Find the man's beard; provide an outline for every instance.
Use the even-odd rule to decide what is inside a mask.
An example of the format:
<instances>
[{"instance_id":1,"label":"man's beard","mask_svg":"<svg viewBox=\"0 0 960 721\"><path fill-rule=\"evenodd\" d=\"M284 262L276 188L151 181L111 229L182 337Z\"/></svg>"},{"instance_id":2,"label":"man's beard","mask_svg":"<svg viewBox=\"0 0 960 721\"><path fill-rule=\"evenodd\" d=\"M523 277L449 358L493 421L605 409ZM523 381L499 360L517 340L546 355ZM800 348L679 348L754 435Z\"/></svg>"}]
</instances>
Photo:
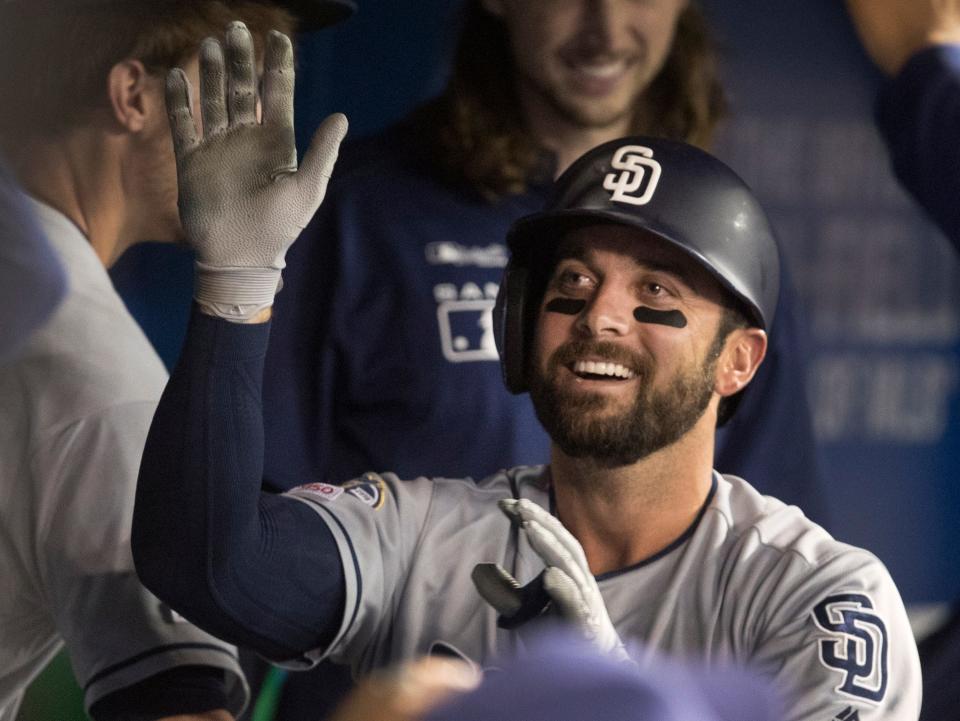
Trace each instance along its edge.
<instances>
[{"instance_id":1,"label":"man's beard","mask_svg":"<svg viewBox=\"0 0 960 721\"><path fill-rule=\"evenodd\" d=\"M716 363L723 341L719 343L715 342L702 362L694 367L687 366L678 370L667 388L657 391L652 388L653 362L617 344L605 341L574 341L561 346L552 354L546 372L531 367L530 392L537 416L555 444L569 457L592 459L605 468L628 465L674 443L689 431L702 416L712 396ZM637 390L631 406L619 413L598 415L606 405L617 401L609 394L567 390L558 386L557 377L572 362L586 357L621 364L636 373Z\"/></svg>"},{"instance_id":2,"label":"man's beard","mask_svg":"<svg viewBox=\"0 0 960 721\"><path fill-rule=\"evenodd\" d=\"M600 111L596 105L592 106L588 103L578 103L567 98L562 94L549 91L544 95L545 100L551 107L556 115L561 118L572 127L582 130L605 130L619 126L622 121L631 119L634 115L636 109L633 104L607 109Z\"/></svg>"},{"instance_id":3,"label":"man's beard","mask_svg":"<svg viewBox=\"0 0 960 721\"><path fill-rule=\"evenodd\" d=\"M563 89L529 75L524 75L522 79L523 86L520 92L534 95L559 119L573 128L586 131L594 131L618 128L621 122L633 118L637 110L638 100L641 94L640 90L631 101L621 106L606 107L603 103L591 102L589 98L579 98Z\"/></svg>"}]
</instances>

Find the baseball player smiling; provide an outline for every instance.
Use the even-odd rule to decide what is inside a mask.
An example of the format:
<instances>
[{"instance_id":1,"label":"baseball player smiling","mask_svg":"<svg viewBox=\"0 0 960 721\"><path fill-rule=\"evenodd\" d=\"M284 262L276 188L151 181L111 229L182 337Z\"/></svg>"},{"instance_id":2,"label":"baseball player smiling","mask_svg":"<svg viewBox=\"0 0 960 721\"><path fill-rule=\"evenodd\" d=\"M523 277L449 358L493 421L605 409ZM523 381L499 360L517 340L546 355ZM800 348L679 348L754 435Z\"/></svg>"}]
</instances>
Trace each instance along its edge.
<instances>
[{"instance_id":1,"label":"baseball player smiling","mask_svg":"<svg viewBox=\"0 0 960 721\"><path fill-rule=\"evenodd\" d=\"M614 141L589 151L558 180L550 207L515 224L507 240L511 250L494 315L506 386L514 393L528 392L553 443L550 466L512 468L475 483L370 473L343 487L314 482L280 496L261 493L262 435L260 391L271 301L286 249L320 202L346 125L341 115L324 122L298 171L292 163L292 57L283 36L274 35L266 51L262 125L215 82L205 82L203 110L231 120L208 137L197 137L184 75L172 74L167 91L180 177L180 206L201 274L188 341L154 420L141 469L133 536L136 566L147 586L194 622L226 638L297 667L328 657L352 665L357 673L423 653L442 640L481 664L495 654L521 648L525 631L543 615L564 618L607 653L644 665L660 654L757 667L774 679L788 697L787 719L917 719L920 705L920 674L916 650L899 594L884 567L871 553L837 542L793 507L756 492L746 481L712 471L714 434L763 360L775 312L779 256L768 222L746 185L720 161L688 145L640 136ZM211 48L203 57L202 77L242 71ZM247 47L239 25L227 35L237 48Z\"/></svg>"}]
</instances>

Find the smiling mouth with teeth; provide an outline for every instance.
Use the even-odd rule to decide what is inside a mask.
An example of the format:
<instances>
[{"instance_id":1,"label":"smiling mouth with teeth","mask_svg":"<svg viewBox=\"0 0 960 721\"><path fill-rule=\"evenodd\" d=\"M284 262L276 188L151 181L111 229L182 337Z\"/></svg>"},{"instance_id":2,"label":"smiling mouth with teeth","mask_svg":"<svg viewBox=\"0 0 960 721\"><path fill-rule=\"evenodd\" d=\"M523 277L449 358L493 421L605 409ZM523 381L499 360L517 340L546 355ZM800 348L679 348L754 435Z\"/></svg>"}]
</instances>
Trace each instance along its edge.
<instances>
[{"instance_id":1,"label":"smiling mouth with teeth","mask_svg":"<svg viewBox=\"0 0 960 721\"><path fill-rule=\"evenodd\" d=\"M635 378L637 374L632 370L621 364L609 362L587 361L577 361L571 365L572 372L580 378L588 380L629 380Z\"/></svg>"},{"instance_id":2,"label":"smiling mouth with teeth","mask_svg":"<svg viewBox=\"0 0 960 721\"><path fill-rule=\"evenodd\" d=\"M626 61L621 61L591 64L587 63L579 63L570 65L571 69L586 76L603 80L612 78L617 76L625 70L627 66Z\"/></svg>"}]
</instances>

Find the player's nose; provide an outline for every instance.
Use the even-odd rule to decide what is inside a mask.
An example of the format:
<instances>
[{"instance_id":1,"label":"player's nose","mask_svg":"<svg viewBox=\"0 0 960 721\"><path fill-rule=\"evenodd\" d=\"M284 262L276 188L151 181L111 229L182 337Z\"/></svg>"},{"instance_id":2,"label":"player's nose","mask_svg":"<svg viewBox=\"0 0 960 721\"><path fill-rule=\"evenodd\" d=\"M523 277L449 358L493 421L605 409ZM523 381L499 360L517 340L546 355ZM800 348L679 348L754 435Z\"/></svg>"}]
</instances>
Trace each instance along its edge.
<instances>
[{"instance_id":1,"label":"player's nose","mask_svg":"<svg viewBox=\"0 0 960 721\"><path fill-rule=\"evenodd\" d=\"M611 0L582 0L579 33L582 50L597 53L609 51L613 35L613 11Z\"/></svg>"},{"instance_id":2,"label":"player's nose","mask_svg":"<svg viewBox=\"0 0 960 721\"><path fill-rule=\"evenodd\" d=\"M601 286L594 295L578 318L577 327L580 332L588 336L597 337L615 337L622 336L628 333L633 322L632 311L637 302L627 293L612 286Z\"/></svg>"}]
</instances>

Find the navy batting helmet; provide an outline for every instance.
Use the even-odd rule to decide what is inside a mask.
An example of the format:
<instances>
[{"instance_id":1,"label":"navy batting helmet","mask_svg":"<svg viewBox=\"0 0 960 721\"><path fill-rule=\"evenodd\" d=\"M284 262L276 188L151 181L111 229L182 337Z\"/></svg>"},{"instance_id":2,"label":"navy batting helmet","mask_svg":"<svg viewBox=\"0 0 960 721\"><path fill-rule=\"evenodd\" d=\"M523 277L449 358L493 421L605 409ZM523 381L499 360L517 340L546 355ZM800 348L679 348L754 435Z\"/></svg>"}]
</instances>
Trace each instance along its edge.
<instances>
[{"instance_id":1,"label":"navy batting helmet","mask_svg":"<svg viewBox=\"0 0 960 721\"><path fill-rule=\"evenodd\" d=\"M587 225L613 223L646 230L689 255L711 273L745 310L754 325L769 331L774 315L779 289L779 251L768 219L747 185L726 165L700 149L679 142L645 137L630 137L605 143L582 156L557 180L552 198L544 211L519 219L511 228L506 239L512 254L501 284L494 313L496 338L506 387L515 394L527 391L526 361L531 343L533 324L556 247L570 229Z\"/></svg>"}]
</instances>

